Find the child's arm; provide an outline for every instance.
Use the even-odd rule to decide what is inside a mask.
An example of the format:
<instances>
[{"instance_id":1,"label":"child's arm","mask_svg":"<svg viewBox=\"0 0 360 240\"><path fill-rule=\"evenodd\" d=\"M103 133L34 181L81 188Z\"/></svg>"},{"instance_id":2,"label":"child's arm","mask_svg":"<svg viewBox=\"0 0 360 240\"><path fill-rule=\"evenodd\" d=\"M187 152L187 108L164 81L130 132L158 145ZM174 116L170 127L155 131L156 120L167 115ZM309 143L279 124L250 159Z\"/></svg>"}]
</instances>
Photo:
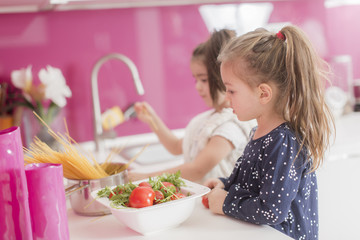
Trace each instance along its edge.
<instances>
[{"instance_id":1,"label":"child's arm","mask_svg":"<svg viewBox=\"0 0 360 240\"><path fill-rule=\"evenodd\" d=\"M267 142L262 156L267 156L262 158L261 162L254 164L253 163L258 156L254 155L255 159L243 159L241 164L237 166L238 170L235 175L231 175L228 181L225 181L225 189L229 192L224 201L223 210L225 214L233 217L239 219L257 224L268 224L272 225L281 223L288 217L288 213L296 196L300 190L299 185L304 173L303 155L301 153L294 163L294 160L298 151L298 146L291 136L287 136L279 135L277 140L276 136L272 136L271 141Z\"/></svg>"},{"instance_id":2,"label":"child's arm","mask_svg":"<svg viewBox=\"0 0 360 240\"><path fill-rule=\"evenodd\" d=\"M229 141L222 137L218 136L213 136L209 141L205 147L197 156L192 162L187 162L181 165L168 169L156 172L148 173L135 173L130 171L128 174L130 180L133 181L150 177L158 176L165 172L168 173L175 173L180 170L181 174L181 177L191 181L199 181L215 166L224 158L230 153L233 148L233 146Z\"/></svg>"},{"instance_id":3,"label":"child's arm","mask_svg":"<svg viewBox=\"0 0 360 240\"><path fill-rule=\"evenodd\" d=\"M150 105L146 102L137 102L134 106L138 119L147 124L148 124L152 131L158 136L159 140L166 149L171 153L175 155L179 155L182 154L182 140L175 136L169 128L165 124Z\"/></svg>"}]
</instances>

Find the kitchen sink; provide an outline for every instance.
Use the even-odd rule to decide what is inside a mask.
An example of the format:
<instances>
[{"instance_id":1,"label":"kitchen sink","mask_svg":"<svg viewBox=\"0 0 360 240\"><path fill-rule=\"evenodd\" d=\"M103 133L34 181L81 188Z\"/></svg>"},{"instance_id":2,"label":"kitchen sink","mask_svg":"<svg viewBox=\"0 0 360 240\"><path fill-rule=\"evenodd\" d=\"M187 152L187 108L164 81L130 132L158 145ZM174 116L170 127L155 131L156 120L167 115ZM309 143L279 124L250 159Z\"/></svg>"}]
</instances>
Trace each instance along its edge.
<instances>
[{"instance_id":1,"label":"kitchen sink","mask_svg":"<svg viewBox=\"0 0 360 240\"><path fill-rule=\"evenodd\" d=\"M171 160L178 159L182 158L182 155L174 155L170 153L164 148L162 144L158 143L154 144L151 144L146 148L144 150L136 159L135 162L142 165L152 164L156 163L165 162ZM120 155L124 158L129 160L129 159L133 158L136 154L140 152L144 146L134 146L132 147L127 147L120 152Z\"/></svg>"},{"instance_id":2,"label":"kitchen sink","mask_svg":"<svg viewBox=\"0 0 360 240\"><path fill-rule=\"evenodd\" d=\"M145 134L140 134L109 139L104 140L105 152L101 153L95 152L95 145L94 141L85 142L79 144L80 149L85 152L89 153L94 156L97 162L100 163L104 162L106 158L110 153L112 149L117 149L121 150L118 156L114 156L111 161L120 162L126 162L133 158L136 154L140 152L145 145L149 144L139 156L133 161L139 165L149 165L159 163L164 163L173 160L177 160L182 159L182 155L174 155L168 152L163 145L158 142L157 136L153 133L143 133ZM184 133L184 129L176 129L178 130L173 130L174 134L179 137L182 137Z\"/></svg>"}]
</instances>

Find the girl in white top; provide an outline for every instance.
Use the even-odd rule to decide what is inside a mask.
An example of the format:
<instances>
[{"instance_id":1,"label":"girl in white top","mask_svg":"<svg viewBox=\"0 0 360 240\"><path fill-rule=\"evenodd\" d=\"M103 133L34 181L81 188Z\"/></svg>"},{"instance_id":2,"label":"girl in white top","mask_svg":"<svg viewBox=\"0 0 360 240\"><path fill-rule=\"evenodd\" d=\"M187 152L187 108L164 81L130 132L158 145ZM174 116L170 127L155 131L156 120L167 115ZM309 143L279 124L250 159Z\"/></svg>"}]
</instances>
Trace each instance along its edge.
<instances>
[{"instance_id":1,"label":"girl in white top","mask_svg":"<svg viewBox=\"0 0 360 240\"><path fill-rule=\"evenodd\" d=\"M235 32L228 30L220 30L213 33L207 42L200 44L193 52L190 67L196 82L195 86L199 94L211 109L196 116L191 120L185 130L185 135L183 139L177 138L159 117L151 106L147 102L136 103L135 108L138 118L149 125L153 132L158 136L159 140L169 152L175 155L183 154L184 159L184 163L173 168L151 173L143 173L129 172L129 179L133 181L159 175L165 172L170 173L174 173L180 170L183 178L193 181L200 182L212 177L221 177L228 176L231 172L236 161L242 153L245 146L251 129L254 125L250 122L240 122L229 107L229 103L225 97L225 87L222 82L220 75L220 68L217 58L221 48L228 40L235 36Z\"/></svg>"}]
</instances>

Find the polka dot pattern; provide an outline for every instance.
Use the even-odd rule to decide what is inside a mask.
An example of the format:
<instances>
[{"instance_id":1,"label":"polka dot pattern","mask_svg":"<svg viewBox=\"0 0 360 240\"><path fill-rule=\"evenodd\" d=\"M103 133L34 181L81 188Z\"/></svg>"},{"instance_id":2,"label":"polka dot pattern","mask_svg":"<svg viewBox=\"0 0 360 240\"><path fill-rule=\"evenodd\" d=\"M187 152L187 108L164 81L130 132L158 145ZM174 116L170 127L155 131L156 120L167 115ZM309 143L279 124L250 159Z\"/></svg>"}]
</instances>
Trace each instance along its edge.
<instances>
[{"instance_id":1,"label":"polka dot pattern","mask_svg":"<svg viewBox=\"0 0 360 240\"><path fill-rule=\"evenodd\" d=\"M265 136L249 142L246 147L242 155L238 160L231 175L227 178L221 178L228 193L223 206L223 210L225 214L241 220L258 224L267 224L295 239L312 239L310 240L318 239L318 195L316 173L308 173L310 165L305 162L307 154L304 149L297 155L300 146L292 130L284 123Z\"/></svg>"}]
</instances>

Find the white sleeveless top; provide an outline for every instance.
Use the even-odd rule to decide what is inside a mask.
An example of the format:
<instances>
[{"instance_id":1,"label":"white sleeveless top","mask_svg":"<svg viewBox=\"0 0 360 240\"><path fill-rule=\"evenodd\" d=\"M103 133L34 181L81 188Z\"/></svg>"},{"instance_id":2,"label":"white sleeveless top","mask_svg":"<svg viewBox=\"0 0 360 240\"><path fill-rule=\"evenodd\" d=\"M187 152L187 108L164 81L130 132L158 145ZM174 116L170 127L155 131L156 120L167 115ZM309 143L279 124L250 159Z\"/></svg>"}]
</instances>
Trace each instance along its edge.
<instances>
[{"instance_id":1,"label":"white sleeveless top","mask_svg":"<svg viewBox=\"0 0 360 240\"><path fill-rule=\"evenodd\" d=\"M184 161L187 162L193 161L199 153L206 145L211 137L216 136L222 136L233 144L234 148L225 159L221 160L212 170L205 175L201 182L209 178L228 177L233 169L236 161L241 155L249 139L248 138L251 130L255 125L256 121L252 121L242 122L238 120L232 109L228 108L224 108L221 112L216 112L212 109L195 116L189 123L186 128L182 146L183 150Z\"/></svg>"}]
</instances>

